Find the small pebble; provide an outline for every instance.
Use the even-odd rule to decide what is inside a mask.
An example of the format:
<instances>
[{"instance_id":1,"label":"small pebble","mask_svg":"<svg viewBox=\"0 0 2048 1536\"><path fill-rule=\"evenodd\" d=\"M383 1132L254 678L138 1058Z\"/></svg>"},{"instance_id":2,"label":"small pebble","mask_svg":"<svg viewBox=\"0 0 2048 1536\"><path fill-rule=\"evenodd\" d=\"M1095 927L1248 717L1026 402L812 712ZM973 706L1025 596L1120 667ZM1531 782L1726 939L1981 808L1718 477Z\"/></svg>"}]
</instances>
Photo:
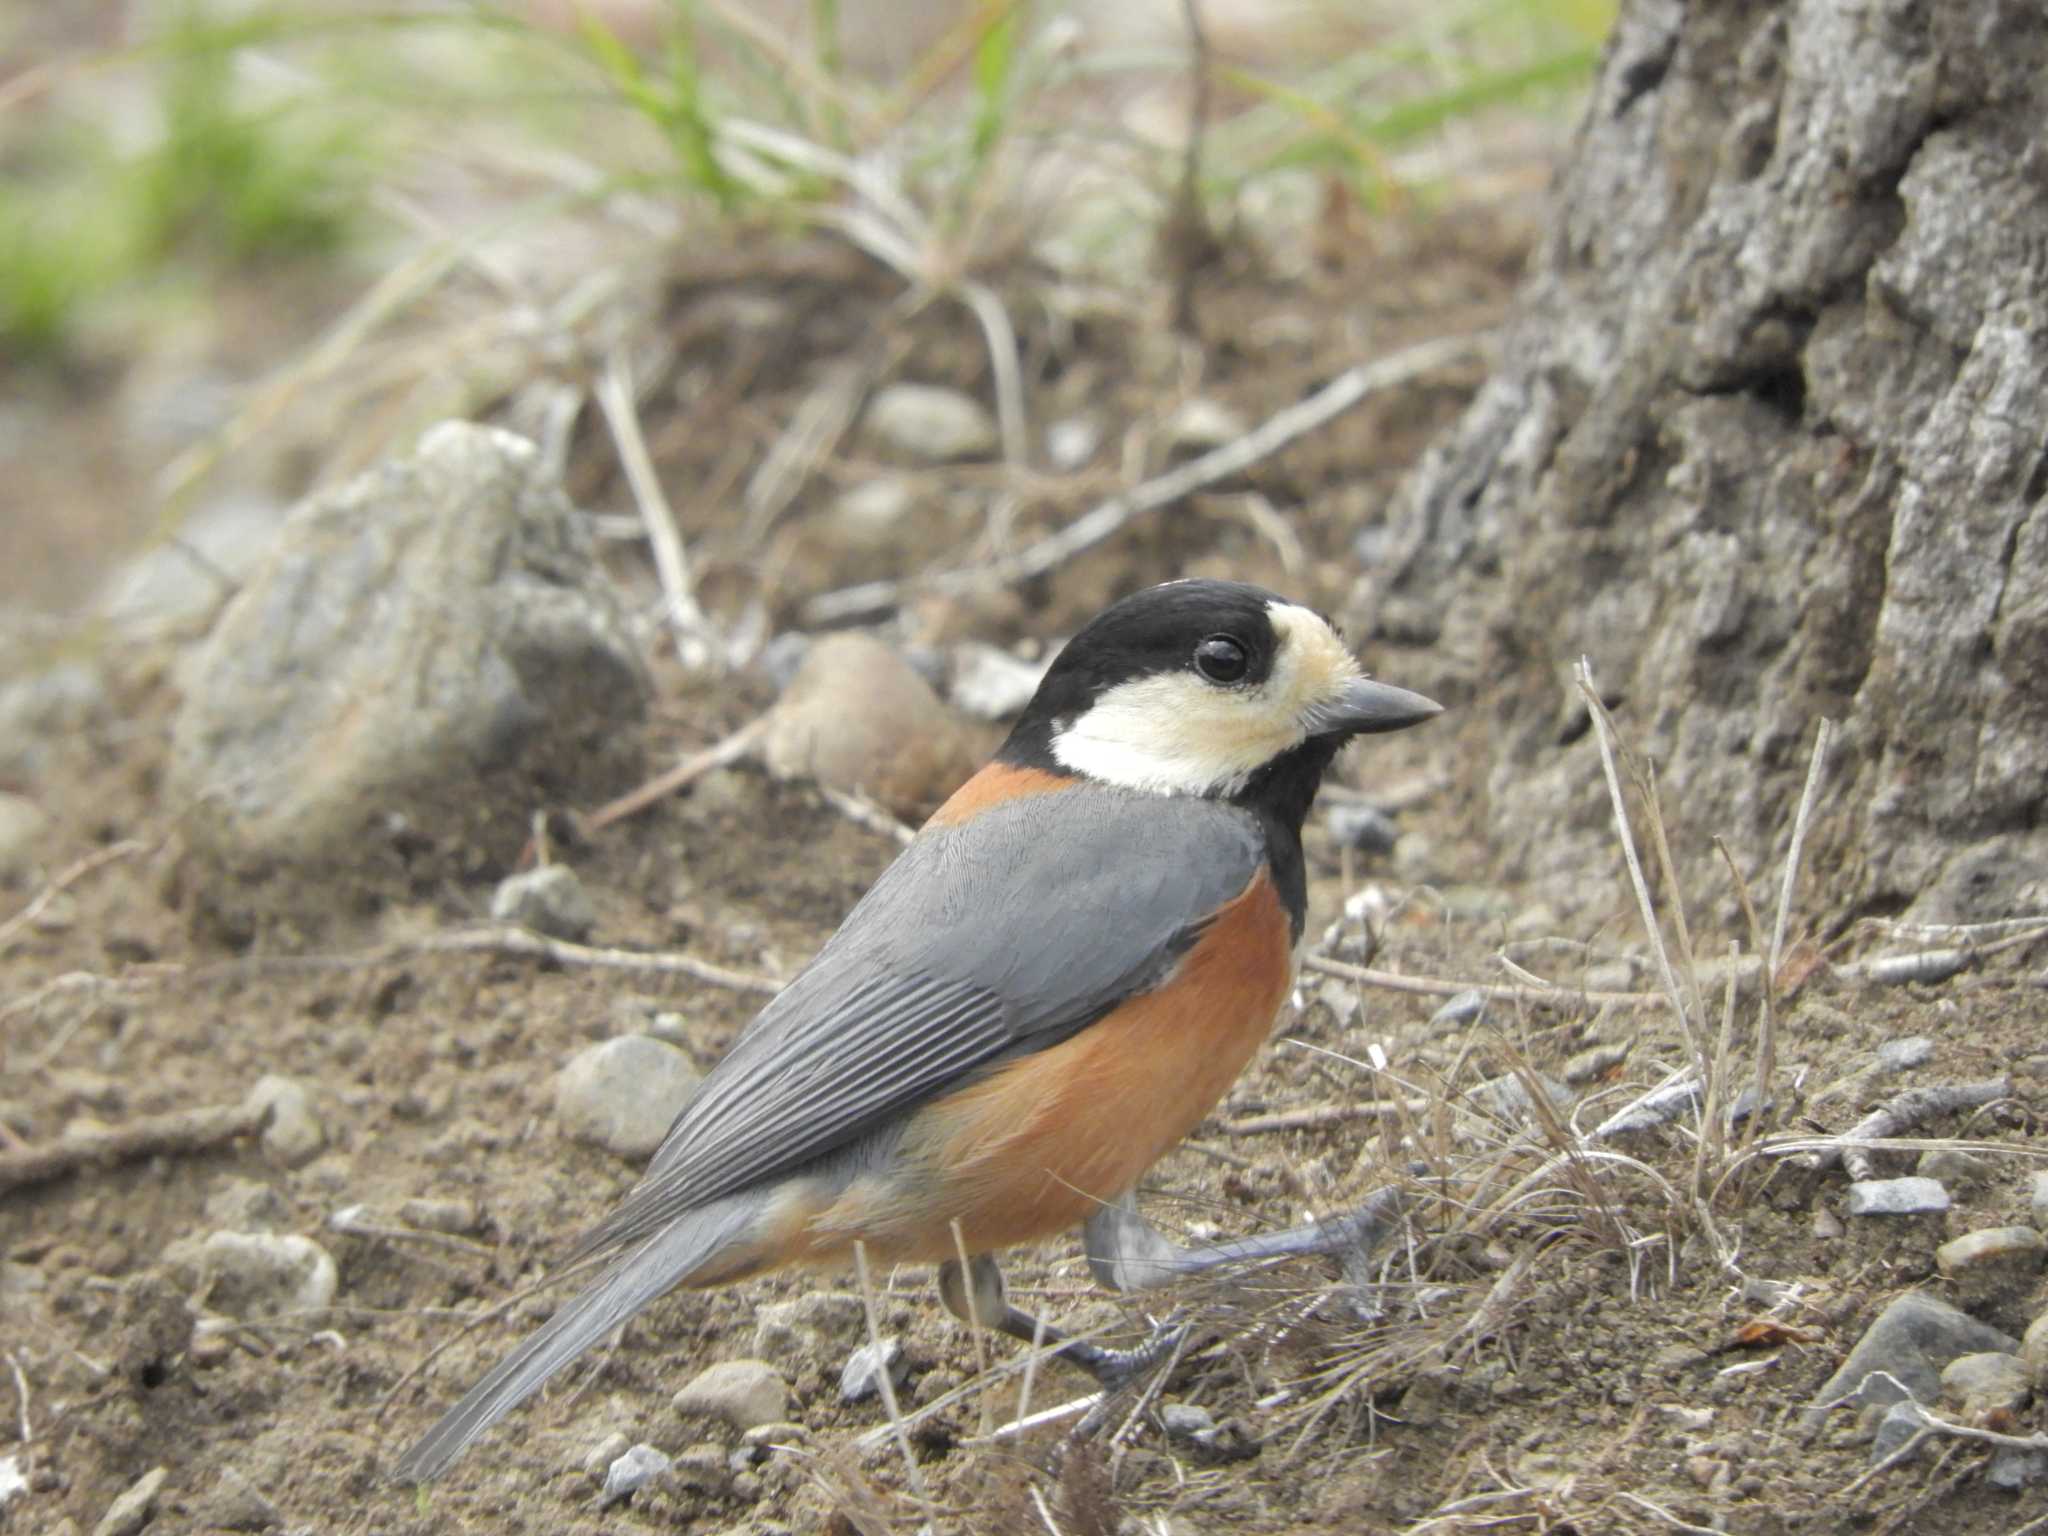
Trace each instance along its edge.
<instances>
[{"instance_id":1,"label":"small pebble","mask_svg":"<svg viewBox=\"0 0 2048 1536\"><path fill-rule=\"evenodd\" d=\"M559 863L511 875L500 882L493 893L490 911L494 921L515 924L547 936L578 942L588 937L597 925L597 912L574 869Z\"/></svg>"},{"instance_id":2,"label":"small pebble","mask_svg":"<svg viewBox=\"0 0 2048 1536\"><path fill-rule=\"evenodd\" d=\"M2033 1227L2008 1226L1983 1229L1965 1234L1942 1244L1935 1252L1936 1263L1942 1274L1952 1276L1966 1270L2010 1268L2031 1272L2039 1270L2048 1251L2048 1243Z\"/></svg>"},{"instance_id":3,"label":"small pebble","mask_svg":"<svg viewBox=\"0 0 2048 1536\"><path fill-rule=\"evenodd\" d=\"M613 1431L602 1438L582 1459L583 1470L595 1481L604 1484L613 1463L626 1454L632 1443L630 1437L622 1431Z\"/></svg>"},{"instance_id":4,"label":"small pebble","mask_svg":"<svg viewBox=\"0 0 2048 1536\"><path fill-rule=\"evenodd\" d=\"M1217 1422L1207 1409L1193 1404L1173 1403L1165 1406L1161 1412L1162 1421L1169 1438L1192 1441L1206 1434L1213 1434Z\"/></svg>"},{"instance_id":5,"label":"small pebble","mask_svg":"<svg viewBox=\"0 0 2048 1536\"><path fill-rule=\"evenodd\" d=\"M671 1458L652 1446L643 1443L632 1446L608 1466L599 1503L602 1508L627 1500L654 1479L669 1475L673 1465Z\"/></svg>"},{"instance_id":6,"label":"small pebble","mask_svg":"<svg viewBox=\"0 0 2048 1536\"><path fill-rule=\"evenodd\" d=\"M1243 417L1226 405L1207 397L1198 396L1185 401L1166 422L1166 438L1171 448L1199 452L1223 446L1244 436L1249 428Z\"/></svg>"},{"instance_id":7,"label":"small pebble","mask_svg":"<svg viewBox=\"0 0 2048 1536\"><path fill-rule=\"evenodd\" d=\"M2048 1169L2033 1172L2031 1179L2030 1204L2031 1219L2037 1228L2048 1232Z\"/></svg>"},{"instance_id":8,"label":"small pebble","mask_svg":"<svg viewBox=\"0 0 2048 1536\"><path fill-rule=\"evenodd\" d=\"M1050 655L1036 662L1024 661L995 646L971 642L954 647L951 659L949 697L954 706L971 717L991 721L1007 719L1021 712L1032 698L1050 666Z\"/></svg>"},{"instance_id":9,"label":"small pebble","mask_svg":"<svg viewBox=\"0 0 2048 1536\"><path fill-rule=\"evenodd\" d=\"M864 429L883 444L914 460L937 463L988 456L999 446L996 424L988 410L972 397L947 387L900 381L878 390L869 402L864 416Z\"/></svg>"},{"instance_id":10,"label":"small pebble","mask_svg":"<svg viewBox=\"0 0 2048 1536\"><path fill-rule=\"evenodd\" d=\"M889 1335L880 1341L878 1367L878 1348L875 1344L864 1345L848 1357L840 1374L839 1389L841 1400L847 1403L857 1403L878 1395L881 1390L882 1373L885 1369L891 1388L900 1387L908 1378L909 1362L898 1339Z\"/></svg>"},{"instance_id":11,"label":"small pebble","mask_svg":"<svg viewBox=\"0 0 2048 1536\"><path fill-rule=\"evenodd\" d=\"M1878 1047L1875 1056L1877 1067L1882 1071L1895 1073L1919 1066L1930 1060L1933 1054L1933 1041L1926 1036L1912 1036L1886 1042Z\"/></svg>"},{"instance_id":12,"label":"small pebble","mask_svg":"<svg viewBox=\"0 0 2048 1536\"><path fill-rule=\"evenodd\" d=\"M789 1387L783 1377L764 1361L743 1359L718 1362L701 1373L675 1395L672 1406L683 1415L719 1418L741 1432L766 1424L781 1423L789 1418L791 1404Z\"/></svg>"},{"instance_id":13,"label":"small pebble","mask_svg":"<svg viewBox=\"0 0 2048 1536\"><path fill-rule=\"evenodd\" d=\"M2017 1348L2017 1340L1984 1324L1939 1297L1921 1291L1909 1291L1895 1298L1865 1331L1836 1372L1811 1399L1802 1424L1810 1436L1845 1404L1886 1405L1909 1395L1923 1402L1933 1402L1940 1393L1940 1371L1957 1356L1986 1351L2005 1352Z\"/></svg>"},{"instance_id":14,"label":"small pebble","mask_svg":"<svg viewBox=\"0 0 2048 1536\"><path fill-rule=\"evenodd\" d=\"M860 548L877 548L886 544L917 506L915 486L904 476L883 475L849 488L833 502L830 512L830 529L847 545Z\"/></svg>"},{"instance_id":15,"label":"small pebble","mask_svg":"<svg viewBox=\"0 0 2048 1536\"><path fill-rule=\"evenodd\" d=\"M1093 417L1073 416L1051 422L1045 430L1045 448L1047 457L1053 467L1064 472L1070 472L1083 466L1092 458L1102 441L1103 433L1100 425Z\"/></svg>"},{"instance_id":16,"label":"small pebble","mask_svg":"<svg viewBox=\"0 0 2048 1536\"><path fill-rule=\"evenodd\" d=\"M479 1209L473 1201L457 1199L410 1198L400 1205L400 1219L407 1225L420 1230L438 1232L449 1235L464 1235L477 1231L482 1224Z\"/></svg>"},{"instance_id":17,"label":"small pebble","mask_svg":"<svg viewBox=\"0 0 2048 1536\"><path fill-rule=\"evenodd\" d=\"M211 1492L199 1500L194 1510L197 1524L203 1529L243 1532L267 1531L281 1526L283 1522L278 1509L246 1476L233 1467L226 1467Z\"/></svg>"},{"instance_id":18,"label":"small pebble","mask_svg":"<svg viewBox=\"0 0 2048 1536\"><path fill-rule=\"evenodd\" d=\"M169 1475L166 1467L159 1466L146 1473L115 1499L94 1528L93 1536L135 1536L152 1520L159 1491Z\"/></svg>"},{"instance_id":19,"label":"small pebble","mask_svg":"<svg viewBox=\"0 0 2048 1536\"><path fill-rule=\"evenodd\" d=\"M1487 1000L1486 994L1476 989L1468 989L1453 995L1435 1010L1428 1021L1432 1028L1468 1022L1478 1017L1484 1010Z\"/></svg>"},{"instance_id":20,"label":"small pebble","mask_svg":"<svg viewBox=\"0 0 2048 1536\"><path fill-rule=\"evenodd\" d=\"M1591 1046L1576 1053L1565 1062L1561 1074L1564 1082L1576 1086L1602 1077L1626 1060L1632 1048L1629 1043L1613 1044L1602 1043Z\"/></svg>"},{"instance_id":21,"label":"small pebble","mask_svg":"<svg viewBox=\"0 0 2048 1536\"><path fill-rule=\"evenodd\" d=\"M33 852L36 843L51 822L49 814L35 801L23 795L0 790L0 883L24 880L33 868Z\"/></svg>"},{"instance_id":22,"label":"small pebble","mask_svg":"<svg viewBox=\"0 0 2048 1536\"><path fill-rule=\"evenodd\" d=\"M1947 1210L1951 1202L1946 1188L1936 1179L1921 1177L1898 1178L1854 1181L1850 1184L1846 1206L1847 1214L1851 1216L1914 1214Z\"/></svg>"},{"instance_id":23,"label":"small pebble","mask_svg":"<svg viewBox=\"0 0 2048 1536\"><path fill-rule=\"evenodd\" d=\"M831 788L867 793L899 815L913 815L933 807L980 766L980 740L957 719L900 652L872 635L845 631L815 640L771 711L760 754L771 775L780 780L812 779Z\"/></svg>"},{"instance_id":24,"label":"small pebble","mask_svg":"<svg viewBox=\"0 0 2048 1536\"><path fill-rule=\"evenodd\" d=\"M625 1158L645 1158L659 1146L676 1116L693 1095L703 1077L685 1054L672 1046L646 1036L624 1036L585 1048L563 1067L556 1080L555 1110L565 1135L605 1147Z\"/></svg>"},{"instance_id":25,"label":"small pebble","mask_svg":"<svg viewBox=\"0 0 2048 1536\"><path fill-rule=\"evenodd\" d=\"M1915 1162L1915 1174L1940 1181L1961 1182L1983 1171L1984 1165L1980 1160L1957 1148L1949 1147L1934 1147L1923 1151Z\"/></svg>"},{"instance_id":26,"label":"small pebble","mask_svg":"<svg viewBox=\"0 0 2048 1536\"><path fill-rule=\"evenodd\" d=\"M246 1100L250 1108L267 1107L270 1115L261 1136L263 1147L279 1162L294 1169L313 1159L326 1145L325 1127L313 1107L307 1086L289 1077L269 1074L259 1079Z\"/></svg>"},{"instance_id":27,"label":"small pebble","mask_svg":"<svg viewBox=\"0 0 2048 1536\"><path fill-rule=\"evenodd\" d=\"M339 1277L334 1260L321 1246L305 1236L220 1231L210 1235L199 1248L199 1263L208 1281L207 1304L219 1311L242 1320L271 1320L324 1309L334 1301Z\"/></svg>"},{"instance_id":28,"label":"small pebble","mask_svg":"<svg viewBox=\"0 0 2048 1536\"><path fill-rule=\"evenodd\" d=\"M1812 1221L1812 1230L1815 1237L1822 1240L1831 1240L1841 1238L1847 1230L1841 1219L1825 1206L1815 1208Z\"/></svg>"}]
</instances>

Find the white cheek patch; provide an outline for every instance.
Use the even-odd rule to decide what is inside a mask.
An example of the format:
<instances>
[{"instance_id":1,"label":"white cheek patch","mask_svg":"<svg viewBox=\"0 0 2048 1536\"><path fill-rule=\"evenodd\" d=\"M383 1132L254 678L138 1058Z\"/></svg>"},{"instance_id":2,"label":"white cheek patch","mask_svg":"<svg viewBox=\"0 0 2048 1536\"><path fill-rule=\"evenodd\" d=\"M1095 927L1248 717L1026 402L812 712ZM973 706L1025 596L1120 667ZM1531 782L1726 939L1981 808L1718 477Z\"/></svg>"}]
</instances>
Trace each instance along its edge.
<instances>
[{"instance_id":1,"label":"white cheek patch","mask_svg":"<svg viewBox=\"0 0 2048 1536\"><path fill-rule=\"evenodd\" d=\"M1260 768L1306 741L1319 713L1358 672L1357 664L1329 626L1312 611L1277 602L1268 609L1278 643L1272 670L1262 685L1247 689L1209 684L1190 670L1157 674L1108 688L1087 711L1052 736L1051 753L1063 767L1105 783L1157 794L1233 794Z\"/></svg>"}]
</instances>

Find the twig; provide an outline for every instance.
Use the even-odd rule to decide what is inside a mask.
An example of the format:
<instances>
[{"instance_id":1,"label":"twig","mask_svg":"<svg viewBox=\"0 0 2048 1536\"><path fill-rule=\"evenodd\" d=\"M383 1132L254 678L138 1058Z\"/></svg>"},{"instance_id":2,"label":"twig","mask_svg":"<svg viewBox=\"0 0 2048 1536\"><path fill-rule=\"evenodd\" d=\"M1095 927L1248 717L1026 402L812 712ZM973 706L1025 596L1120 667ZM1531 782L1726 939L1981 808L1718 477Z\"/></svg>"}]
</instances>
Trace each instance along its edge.
<instances>
[{"instance_id":1,"label":"twig","mask_svg":"<svg viewBox=\"0 0 2048 1536\"><path fill-rule=\"evenodd\" d=\"M1380 1100L1312 1106L1224 1122L1220 1128L1227 1135L1246 1136L1318 1128L1361 1121L1396 1118L1403 1114L1422 1114L1428 1110L1431 1101L1421 1096L1405 1101Z\"/></svg>"},{"instance_id":2,"label":"twig","mask_svg":"<svg viewBox=\"0 0 2048 1536\"><path fill-rule=\"evenodd\" d=\"M71 1133L51 1145L22 1152L0 1153L0 1192L31 1186L97 1166L102 1167L159 1155L187 1155L209 1151L260 1130L270 1118L270 1104L245 1104L185 1110L140 1119L122 1127Z\"/></svg>"},{"instance_id":3,"label":"twig","mask_svg":"<svg viewBox=\"0 0 2048 1536\"><path fill-rule=\"evenodd\" d=\"M1195 279L1203 261L1215 245L1202 205L1200 170L1212 88L1209 47L1197 0L1181 0L1189 43L1191 83L1187 137L1174 204L1159 236L1169 264L1173 286L1171 322L1175 330L1190 337L1199 334L1194 302Z\"/></svg>"},{"instance_id":4,"label":"twig","mask_svg":"<svg viewBox=\"0 0 2048 1536\"><path fill-rule=\"evenodd\" d=\"M1906 1090L1860 1120L1829 1145L1798 1154L1802 1165L1813 1169L1826 1168L1839 1160L1853 1179L1861 1180L1874 1176L1867 1147L1857 1144L1887 1139L1936 1115L1980 1106L2011 1096L2014 1087L2009 1076L1969 1083L1927 1085Z\"/></svg>"},{"instance_id":5,"label":"twig","mask_svg":"<svg viewBox=\"0 0 2048 1536\"><path fill-rule=\"evenodd\" d=\"M31 1445L34 1439L30 1409L30 1388L16 1352L9 1351L6 1356L18 1398L18 1439L24 1447Z\"/></svg>"},{"instance_id":6,"label":"twig","mask_svg":"<svg viewBox=\"0 0 2048 1536\"><path fill-rule=\"evenodd\" d=\"M1771 1099L1771 1086L1775 1071L1775 973L1767 966L1760 978L1760 1010L1756 1060L1755 1106L1743 1136L1743 1148L1753 1147L1763 1129ZM1759 919L1748 886L1725 841L1717 835L1712 842L1727 866L1744 916L1752 947L1764 951Z\"/></svg>"},{"instance_id":7,"label":"twig","mask_svg":"<svg viewBox=\"0 0 2048 1536\"><path fill-rule=\"evenodd\" d=\"M708 773L736 762L748 753L768 727L768 717L765 713L706 749L684 759L681 763L594 811L580 821L583 832L590 833L637 813Z\"/></svg>"},{"instance_id":8,"label":"twig","mask_svg":"<svg viewBox=\"0 0 2048 1536\"><path fill-rule=\"evenodd\" d=\"M680 661L686 669L697 670L713 657L712 629L694 597L684 544L641 432L629 357L623 344L612 351L595 392L644 523L665 600L665 612Z\"/></svg>"},{"instance_id":9,"label":"twig","mask_svg":"<svg viewBox=\"0 0 2048 1536\"><path fill-rule=\"evenodd\" d=\"M1794 825L1767 962L1767 977L1775 978L1782 959L1784 940L1806 836L1834 734L1834 723L1823 717L1818 724L1813 754Z\"/></svg>"},{"instance_id":10,"label":"twig","mask_svg":"<svg viewBox=\"0 0 2048 1536\"><path fill-rule=\"evenodd\" d=\"M1962 1424L1936 1416L1909 1395L1899 1400L1919 1422L1912 1436L1845 1486L1837 1497L1846 1497L1894 1466L1910 1457L1924 1440L1936 1434L2012 1449L2048 1451L2048 1433L2014 1435ZM1872 1372L1889 1377L1890 1373Z\"/></svg>"},{"instance_id":11,"label":"twig","mask_svg":"<svg viewBox=\"0 0 2048 1536\"><path fill-rule=\"evenodd\" d=\"M893 608L912 590L951 595L1021 582L1043 575L1115 535L1135 518L1173 504L1194 491L1238 473L1324 425L1373 394L1401 385L1479 352L1490 338L1486 332L1425 342L1345 371L1311 396L1274 414L1247 434L1102 503L1053 534L1008 557L984 565L941 571L914 580L878 580L821 594L807 602L802 614L806 625L822 626Z\"/></svg>"},{"instance_id":12,"label":"twig","mask_svg":"<svg viewBox=\"0 0 2048 1536\"><path fill-rule=\"evenodd\" d=\"M891 1429L906 1467L909 1486L923 1508L928 1530L937 1531L936 1511L909 1439L884 1350L879 1326L878 1311L865 1243L857 1239L852 1247L864 1309L869 1345L874 1360L877 1380Z\"/></svg>"},{"instance_id":13,"label":"twig","mask_svg":"<svg viewBox=\"0 0 2048 1536\"><path fill-rule=\"evenodd\" d=\"M1319 954L1304 956L1302 967L1376 988L1425 996L1452 997L1471 991L1489 1000L1508 1001L1533 1007L1562 1008L1605 1004L1647 1006L1670 1006L1670 996L1656 992L1591 991L1561 987L1533 987L1478 983L1430 977L1419 977L1354 965Z\"/></svg>"},{"instance_id":14,"label":"twig","mask_svg":"<svg viewBox=\"0 0 2048 1536\"><path fill-rule=\"evenodd\" d=\"M866 830L894 840L901 846L906 846L915 838L915 831L868 797L819 783L816 787L829 805L845 818Z\"/></svg>"},{"instance_id":15,"label":"twig","mask_svg":"<svg viewBox=\"0 0 2048 1536\"><path fill-rule=\"evenodd\" d=\"M1646 932L1670 1004L1679 1019L1694 1058L1704 1075L1708 1063L1688 1013L1664 942L1661 927L1634 842L1616 764L1616 733L1610 716L1594 682L1590 660L1582 657L1576 668L1576 681L1589 709L1625 860Z\"/></svg>"},{"instance_id":16,"label":"twig","mask_svg":"<svg viewBox=\"0 0 2048 1536\"><path fill-rule=\"evenodd\" d=\"M22 910L0 924L0 956L6 955L18 935L37 920L59 894L80 880L109 864L146 850L149 845L141 840L130 839L118 842L77 859L49 880Z\"/></svg>"}]
</instances>

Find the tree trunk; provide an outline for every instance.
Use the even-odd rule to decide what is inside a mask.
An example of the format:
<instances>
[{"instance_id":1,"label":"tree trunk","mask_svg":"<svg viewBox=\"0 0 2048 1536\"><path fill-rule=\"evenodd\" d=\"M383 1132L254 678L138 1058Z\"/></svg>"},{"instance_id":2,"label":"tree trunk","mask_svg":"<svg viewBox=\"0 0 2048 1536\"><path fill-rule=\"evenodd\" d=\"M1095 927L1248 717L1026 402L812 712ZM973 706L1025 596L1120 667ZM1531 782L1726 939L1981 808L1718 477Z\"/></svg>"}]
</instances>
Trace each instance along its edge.
<instances>
[{"instance_id":1,"label":"tree trunk","mask_svg":"<svg viewBox=\"0 0 2048 1536\"><path fill-rule=\"evenodd\" d=\"M1843 723L1810 852L1807 910L1985 916L2041 907L2048 896L2048 834L2038 827L2048 782L2048 516L2048 176L2048 15L2038 0L1626 0L1492 380L1409 481L1369 562L1381 636L1422 645L1463 682L1464 760L1481 766L1488 835L1522 877L1544 880L1612 859L1611 822L1591 746L1561 741L1559 680L1587 654L1629 737L1657 759L1666 804L1695 854L1723 834L1754 878L1778 868L1818 719Z\"/></svg>"}]
</instances>

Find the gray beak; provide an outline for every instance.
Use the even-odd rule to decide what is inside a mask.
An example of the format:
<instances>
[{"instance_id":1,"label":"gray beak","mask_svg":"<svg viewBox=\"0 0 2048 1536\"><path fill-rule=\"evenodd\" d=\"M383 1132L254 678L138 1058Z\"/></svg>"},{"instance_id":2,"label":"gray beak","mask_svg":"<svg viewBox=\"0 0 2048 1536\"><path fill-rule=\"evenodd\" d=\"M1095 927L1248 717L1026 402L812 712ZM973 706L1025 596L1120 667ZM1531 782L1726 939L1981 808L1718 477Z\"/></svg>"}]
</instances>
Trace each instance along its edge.
<instances>
[{"instance_id":1,"label":"gray beak","mask_svg":"<svg viewBox=\"0 0 2048 1536\"><path fill-rule=\"evenodd\" d=\"M1337 701L1321 710L1316 735L1349 737L1353 735L1384 733L1404 729L1424 722L1444 712L1441 705L1419 694L1371 679L1360 678L1349 683Z\"/></svg>"}]
</instances>

